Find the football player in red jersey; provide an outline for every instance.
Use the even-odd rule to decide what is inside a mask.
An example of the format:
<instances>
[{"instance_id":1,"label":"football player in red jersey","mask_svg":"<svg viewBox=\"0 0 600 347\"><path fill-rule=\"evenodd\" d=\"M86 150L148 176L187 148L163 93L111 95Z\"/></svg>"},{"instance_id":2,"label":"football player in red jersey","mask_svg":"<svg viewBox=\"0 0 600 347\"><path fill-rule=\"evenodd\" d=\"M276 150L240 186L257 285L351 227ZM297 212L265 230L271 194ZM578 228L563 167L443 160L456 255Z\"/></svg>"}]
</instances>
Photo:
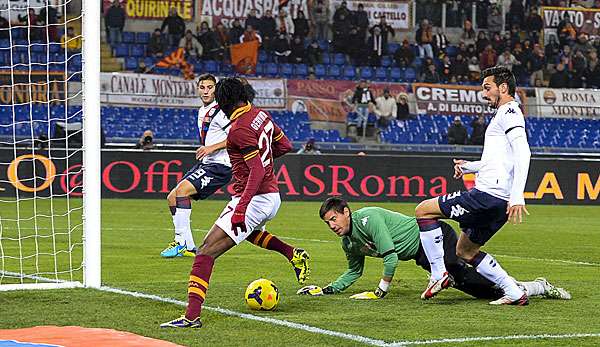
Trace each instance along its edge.
<instances>
[{"instance_id":1,"label":"football player in red jersey","mask_svg":"<svg viewBox=\"0 0 600 347\"><path fill-rule=\"evenodd\" d=\"M300 248L294 248L266 231L265 224L275 217L281 202L278 187L273 170L274 159L291 151L292 147L291 143L267 112L255 107L250 103L251 97L248 86L238 79L226 77L217 84L215 94L217 102L230 121L230 128L227 140L227 150L232 164L234 184L234 194L204 240L203 245L198 249L188 283L188 306L184 316L162 324L161 327L191 328L200 328L202 324L199 317L206 294L215 259L236 245L247 239L258 246L281 253L290 261L299 283L303 284L310 274L308 253Z\"/></svg>"}]
</instances>

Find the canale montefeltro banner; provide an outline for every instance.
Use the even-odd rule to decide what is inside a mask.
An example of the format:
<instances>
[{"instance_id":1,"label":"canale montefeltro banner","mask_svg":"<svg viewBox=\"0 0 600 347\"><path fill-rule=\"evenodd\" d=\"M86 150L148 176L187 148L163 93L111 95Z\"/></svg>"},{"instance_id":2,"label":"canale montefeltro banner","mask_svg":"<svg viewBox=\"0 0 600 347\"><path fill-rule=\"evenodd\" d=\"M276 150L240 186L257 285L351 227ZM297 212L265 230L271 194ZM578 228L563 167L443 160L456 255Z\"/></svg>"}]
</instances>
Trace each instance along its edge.
<instances>
[{"instance_id":1,"label":"canale montefeltro banner","mask_svg":"<svg viewBox=\"0 0 600 347\"><path fill-rule=\"evenodd\" d=\"M461 180L452 179L452 158L431 156L376 156L334 155L320 156L291 154L276 160L275 174L283 200L321 201L330 196L342 196L352 201L379 201L418 202L425 199L472 188L475 183L475 175L467 175ZM102 198L164 198L195 162L193 152L170 151L143 152L134 150L102 151ZM18 189L20 197L37 196L47 196L51 193L81 197L82 172L81 167L81 152L68 155L62 151L45 152L18 151L16 158L12 149L0 149L0 196L15 196ZM561 204L600 204L600 161L580 159L573 160L552 158L532 160L525 196L528 203ZM231 184L216 193L214 198L226 199L231 192Z\"/></svg>"}]
</instances>

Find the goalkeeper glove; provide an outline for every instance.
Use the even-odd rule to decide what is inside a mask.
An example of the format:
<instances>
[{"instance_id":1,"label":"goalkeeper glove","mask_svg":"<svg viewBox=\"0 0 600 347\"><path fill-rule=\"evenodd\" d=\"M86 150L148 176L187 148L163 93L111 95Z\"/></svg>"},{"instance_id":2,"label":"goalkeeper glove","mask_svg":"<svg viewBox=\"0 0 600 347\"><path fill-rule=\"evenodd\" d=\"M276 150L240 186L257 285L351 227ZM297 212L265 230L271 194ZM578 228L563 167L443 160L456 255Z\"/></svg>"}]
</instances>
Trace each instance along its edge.
<instances>
[{"instance_id":1,"label":"goalkeeper glove","mask_svg":"<svg viewBox=\"0 0 600 347\"><path fill-rule=\"evenodd\" d=\"M323 288L314 285L310 285L302 288L297 291L297 294L300 295L323 296L322 295L334 294L333 288L329 285Z\"/></svg>"},{"instance_id":2,"label":"goalkeeper glove","mask_svg":"<svg viewBox=\"0 0 600 347\"><path fill-rule=\"evenodd\" d=\"M379 287L374 291L369 291L356 294L355 294L349 297L352 299L363 300L380 299L384 297L384 296L388 293Z\"/></svg>"}]
</instances>

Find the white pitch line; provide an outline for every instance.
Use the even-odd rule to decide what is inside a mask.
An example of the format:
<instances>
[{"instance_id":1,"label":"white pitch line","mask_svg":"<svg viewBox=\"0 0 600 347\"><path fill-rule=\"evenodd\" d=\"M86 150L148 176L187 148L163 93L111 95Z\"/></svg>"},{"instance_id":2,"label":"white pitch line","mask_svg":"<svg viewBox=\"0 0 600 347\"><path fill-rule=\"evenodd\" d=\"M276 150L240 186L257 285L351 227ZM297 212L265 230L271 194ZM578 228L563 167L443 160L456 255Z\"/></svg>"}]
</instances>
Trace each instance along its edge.
<instances>
[{"instance_id":1,"label":"white pitch line","mask_svg":"<svg viewBox=\"0 0 600 347\"><path fill-rule=\"evenodd\" d=\"M282 320L266 317L262 317L250 314L243 313L218 307L203 306L203 309L213 311L225 315L277 325L318 334L331 336L375 346L388 346L389 344L385 341L366 337L359 335L350 334L311 326L304 324L291 322L286 320ZM142 298L167 303L175 304L181 306L186 307L187 303L182 301L150 294L124 290L110 287L103 286L98 289L102 291Z\"/></svg>"},{"instance_id":2,"label":"white pitch line","mask_svg":"<svg viewBox=\"0 0 600 347\"><path fill-rule=\"evenodd\" d=\"M600 337L600 333L577 333L575 334L550 334L528 335L491 336L477 337L451 338L426 340L406 341L395 342L388 344L388 346L399 347L418 345L426 345L448 343L462 343L471 342L494 341L523 340L557 339L568 339L592 337L596 338Z\"/></svg>"}]
</instances>

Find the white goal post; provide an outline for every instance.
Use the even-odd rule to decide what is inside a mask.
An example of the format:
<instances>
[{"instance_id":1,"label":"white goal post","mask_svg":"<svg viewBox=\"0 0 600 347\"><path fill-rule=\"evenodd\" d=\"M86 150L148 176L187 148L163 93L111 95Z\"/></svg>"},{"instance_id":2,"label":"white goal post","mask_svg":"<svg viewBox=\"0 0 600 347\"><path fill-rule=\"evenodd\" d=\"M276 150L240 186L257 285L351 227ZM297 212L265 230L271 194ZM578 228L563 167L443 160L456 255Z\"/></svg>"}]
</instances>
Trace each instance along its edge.
<instances>
[{"instance_id":1,"label":"white goal post","mask_svg":"<svg viewBox=\"0 0 600 347\"><path fill-rule=\"evenodd\" d=\"M101 286L101 194L100 25L101 11L97 1L83 0L81 14L67 14L67 7L77 7L73 0L12 0L0 5L0 15L9 21L8 40L0 36L0 176L0 291L32 289L53 289L83 287L97 288ZM81 40L81 50L73 50L51 38L57 36L52 30L66 33L68 27L77 27L81 22L81 33L66 38L67 42ZM55 29L50 29L47 1L55 5L60 19ZM42 9L47 17L34 24L27 14L32 8L39 15ZM64 81L56 81L55 65L61 67ZM60 136L53 130L58 124L64 128L64 134ZM73 136L80 136L79 145L74 147L71 142Z\"/></svg>"}]
</instances>

